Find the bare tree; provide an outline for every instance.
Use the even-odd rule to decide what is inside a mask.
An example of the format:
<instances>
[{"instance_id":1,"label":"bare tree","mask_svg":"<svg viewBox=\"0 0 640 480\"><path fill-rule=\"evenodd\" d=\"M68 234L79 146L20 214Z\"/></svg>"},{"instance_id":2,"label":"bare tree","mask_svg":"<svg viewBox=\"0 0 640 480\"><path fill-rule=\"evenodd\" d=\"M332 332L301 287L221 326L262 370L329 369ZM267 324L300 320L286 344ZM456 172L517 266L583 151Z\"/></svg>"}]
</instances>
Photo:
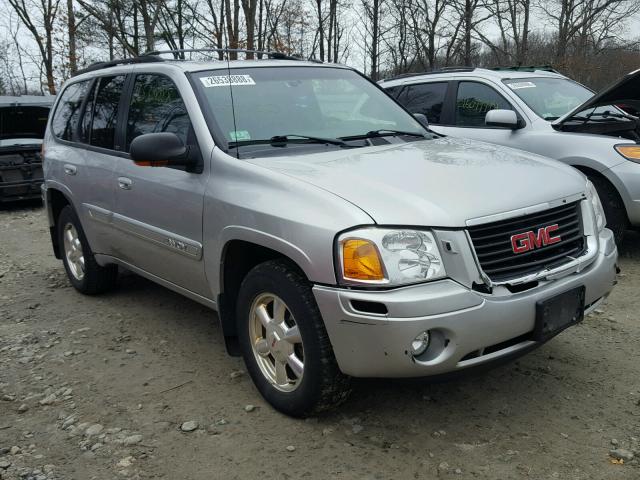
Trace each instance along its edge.
<instances>
[{"instance_id":1,"label":"bare tree","mask_svg":"<svg viewBox=\"0 0 640 480\"><path fill-rule=\"evenodd\" d=\"M31 34L37 45L41 58L46 80L47 90L52 94L56 93L54 66L54 52L53 37L56 18L58 14L59 4L60 0L8 0L9 4L13 8L24 25Z\"/></svg>"}]
</instances>

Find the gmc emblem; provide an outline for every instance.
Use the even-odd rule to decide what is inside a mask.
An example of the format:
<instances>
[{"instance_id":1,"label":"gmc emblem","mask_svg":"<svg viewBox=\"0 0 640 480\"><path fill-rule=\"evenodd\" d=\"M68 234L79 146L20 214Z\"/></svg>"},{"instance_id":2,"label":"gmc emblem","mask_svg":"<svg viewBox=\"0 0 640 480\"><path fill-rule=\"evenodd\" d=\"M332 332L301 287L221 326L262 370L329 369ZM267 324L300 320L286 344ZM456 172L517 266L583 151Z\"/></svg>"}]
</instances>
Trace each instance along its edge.
<instances>
[{"instance_id":1,"label":"gmc emblem","mask_svg":"<svg viewBox=\"0 0 640 480\"><path fill-rule=\"evenodd\" d=\"M511 243L512 249L515 254L519 254L545 246L554 244L561 241L561 236L553 236L553 233L559 229L559 224L554 224L538 229L537 233L530 231L516 234L511 236Z\"/></svg>"}]
</instances>

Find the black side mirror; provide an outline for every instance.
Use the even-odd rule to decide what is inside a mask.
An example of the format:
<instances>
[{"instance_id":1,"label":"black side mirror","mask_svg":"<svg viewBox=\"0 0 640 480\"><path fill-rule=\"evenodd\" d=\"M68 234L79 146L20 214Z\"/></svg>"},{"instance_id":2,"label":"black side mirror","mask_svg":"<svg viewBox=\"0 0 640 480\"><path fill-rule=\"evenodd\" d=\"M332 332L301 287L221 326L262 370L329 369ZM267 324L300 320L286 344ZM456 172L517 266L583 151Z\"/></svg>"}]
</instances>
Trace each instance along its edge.
<instances>
[{"instance_id":1,"label":"black side mirror","mask_svg":"<svg viewBox=\"0 0 640 480\"><path fill-rule=\"evenodd\" d=\"M413 113L414 118L425 128L429 128L429 124L428 119L425 114L419 113Z\"/></svg>"},{"instance_id":2,"label":"black side mirror","mask_svg":"<svg viewBox=\"0 0 640 480\"><path fill-rule=\"evenodd\" d=\"M132 159L137 165L142 166L160 167L161 166L189 166L194 162L189 153L189 149L175 133L165 132L160 133L152 133L140 135L132 140L130 147L130 155Z\"/></svg>"}]
</instances>

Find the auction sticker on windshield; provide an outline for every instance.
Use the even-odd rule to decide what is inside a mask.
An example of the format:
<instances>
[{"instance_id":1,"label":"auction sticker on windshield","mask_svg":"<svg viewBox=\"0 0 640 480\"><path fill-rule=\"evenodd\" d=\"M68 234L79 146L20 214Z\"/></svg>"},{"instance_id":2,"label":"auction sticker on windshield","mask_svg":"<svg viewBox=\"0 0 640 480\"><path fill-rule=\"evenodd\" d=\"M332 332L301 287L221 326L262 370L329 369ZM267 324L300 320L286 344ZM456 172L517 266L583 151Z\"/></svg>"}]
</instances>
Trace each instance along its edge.
<instances>
[{"instance_id":1,"label":"auction sticker on windshield","mask_svg":"<svg viewBox=\"0 0 640 480\"><path fill-rule=\"evenodd\" d=\"M519 82L509 83L508 85L512 90L527 88L534 88L536 87L535 83L528 81L524 82Z\"/></svg>"},{"instance_id":2,"label":"auction sticker on windshield","mask_svg":"<svg viewBox=\"0 0 640 480\"><path fill-rule=\"evenodd\" d=\"M222 75L220 76L212 76L201 78L200 79L204 86L208 88L212 87L227 86L256 85L254 81L250 75Z\"/></svg>"}]
</instances>

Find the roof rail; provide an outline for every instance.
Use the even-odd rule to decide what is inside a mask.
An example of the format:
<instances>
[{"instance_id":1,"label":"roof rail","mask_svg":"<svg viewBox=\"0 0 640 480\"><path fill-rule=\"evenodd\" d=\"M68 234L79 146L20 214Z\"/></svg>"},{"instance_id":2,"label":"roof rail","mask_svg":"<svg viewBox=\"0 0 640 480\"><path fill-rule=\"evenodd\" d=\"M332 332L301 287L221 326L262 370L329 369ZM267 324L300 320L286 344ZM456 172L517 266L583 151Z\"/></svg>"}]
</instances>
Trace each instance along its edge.
<instances>
[{"instance_id":1,"label":"roof rail","mask_svg":"<svg viewBox=\"0 0 640 480\"><path fill-rule=\"evenodd\" d=\"M545 71L553 73L560 73L550 65L542 65L538 66L534 65L528 66L520 65L515 66L501 66L490 68L490 70L499 71L520 71L524 72Z\"/></svg>"},{"instance_id":2,"label":"roof rail","mask_svg":"<svg viewBox=\"0 0 640 480\"><path fill-rule=\"evenodd\" d=\"M270 59L304 61L305 59L294 55L290 55L280 52L252 50L246 49L210 48L203 48L199 49L177 49L150 51L136 57L100 62L95 62L73 74L74 76L114 66L121 65L161 62L168 60L159 56L165 54L189 53L205 52L214 53L251 53L265 56ZM308 59L307 61L318 63L324 63L316 59Z\"/></svg>"},{"instance_id":3,"label":"roof rail","mask_svg":"<svg viewBox=\"0 0 640 480\"><path fill-rule=\"evenodd\" d=\"M91 64L85 68L77 71L72 75L74 76L114 66L131 64L144 63L161 62L165 60L160 57L155 55L145 55L141 56L123 59L118 59L109 61L101 62L96 62Z\"/></svg>"},{"instance_id":4,"label":"roof rail","mask_svg":"<svg viewBox=\"0 0 640 480\"><path fill-rule=\"evenodd\" d=\"M250 53L259 55L263 55L270 59L305 61L302 57L287 54L280 52L255 50L251 49L212 48L194 48L192 49L175 49L151 51L144 54L141 56L149 56L147 55L157 56L165 54L190 53ZM310 59L309 61L319 62L318 60Z\"/></svg>"},{"instance_id":5,"label":"roof rail","mask_svg":"<svg viewBox=\"0 0 640 480\"><path fill-rule=\"evenodd\" d=\"M407 78L417 76L446 73L457 72L470 72L475 70L475 67L467 67L454 66L450 67L444 67L433 69L428 71L420 72L405 73L397 75L388 79L383 79L382 82L384 82L403 78Z\"/></svg>"}]
</instances>

